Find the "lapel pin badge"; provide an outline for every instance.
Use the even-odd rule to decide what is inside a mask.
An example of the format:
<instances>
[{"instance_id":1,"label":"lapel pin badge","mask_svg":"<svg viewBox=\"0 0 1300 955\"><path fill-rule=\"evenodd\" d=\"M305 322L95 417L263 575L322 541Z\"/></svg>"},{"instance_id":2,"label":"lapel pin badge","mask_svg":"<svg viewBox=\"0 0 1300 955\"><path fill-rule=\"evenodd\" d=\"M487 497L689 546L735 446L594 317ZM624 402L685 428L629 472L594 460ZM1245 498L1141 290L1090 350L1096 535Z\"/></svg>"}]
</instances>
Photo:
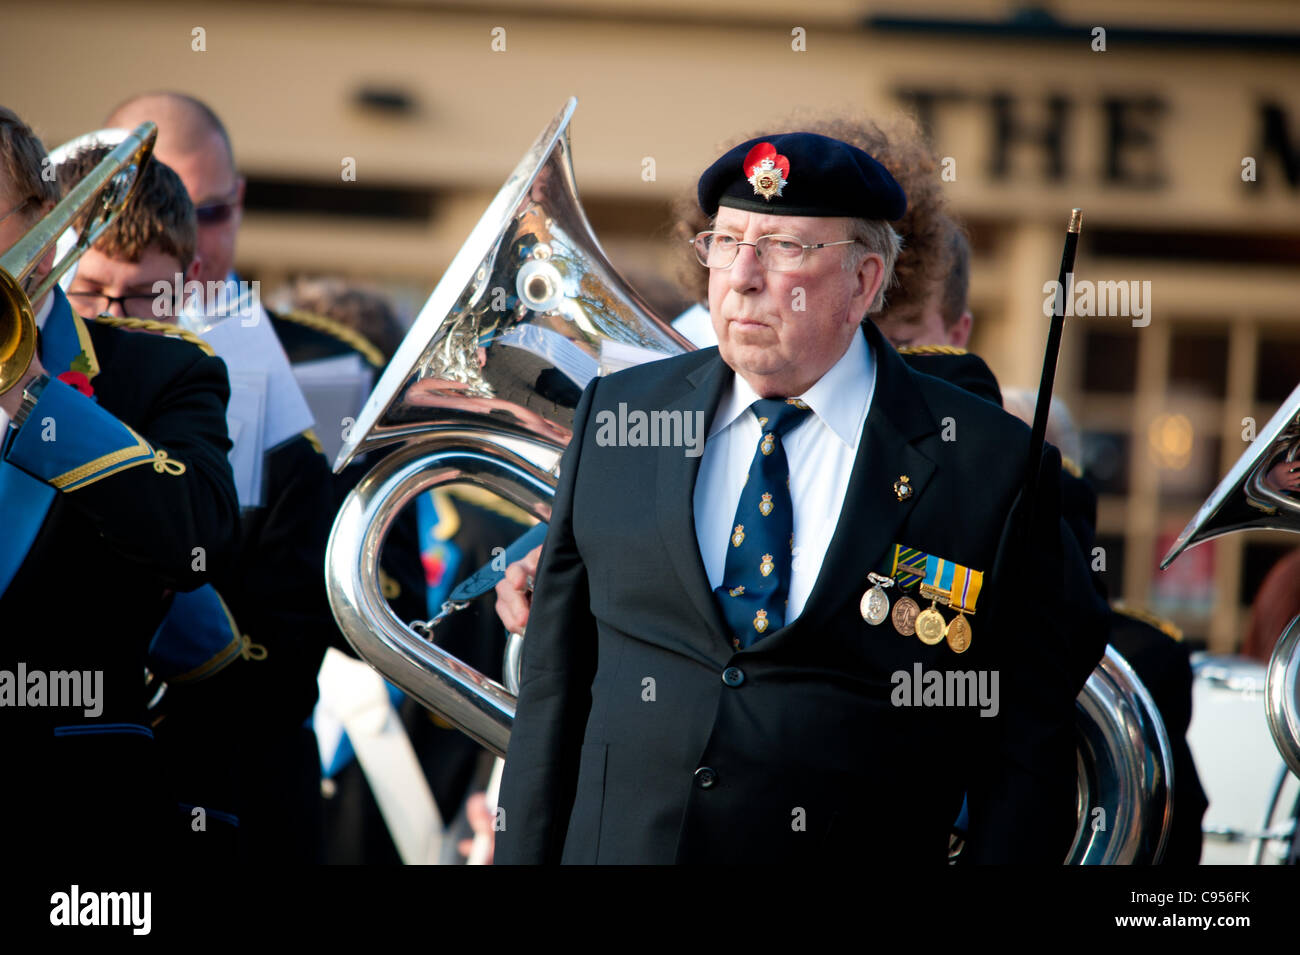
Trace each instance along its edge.
<instances>
[{"instance_id":1,"label":"lapel pin badge","mask_svg":"<svg viewBox=\"0 0 1300 955\"><path fill-rule=\"evenodd\" d=\"M911 485L909 476L905 475L901 475L898 480L894 482L893 489L900 503L912 497L913 489Z\"/></svg>"}]
</instances>

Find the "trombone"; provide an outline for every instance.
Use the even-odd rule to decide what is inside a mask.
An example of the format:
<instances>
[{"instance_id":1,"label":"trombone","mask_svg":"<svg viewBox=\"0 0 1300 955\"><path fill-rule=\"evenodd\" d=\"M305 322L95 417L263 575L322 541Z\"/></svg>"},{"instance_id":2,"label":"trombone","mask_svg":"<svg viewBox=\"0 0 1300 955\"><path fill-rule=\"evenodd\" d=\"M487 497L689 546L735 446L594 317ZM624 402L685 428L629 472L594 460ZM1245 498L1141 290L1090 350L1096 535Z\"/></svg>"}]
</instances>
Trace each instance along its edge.
<instances>
[{"instance_id":1,"label":"trombone","mask_svg":"<svg viewBox=\"0 0 1300 955\"><path fill-rule=\"evenodd\" d=\"M157 134L155 123L142 123L116 147L44 217L0 257L0 395L8 391L24 378L35 354L37 338L33 304L47 294L70 267L97 241L125 206L139 180L141 171L152 156ZM37 265L67 229L80 222L76 242L43 279L32 285L30 280Z\"/></svg>"}]
</instances>

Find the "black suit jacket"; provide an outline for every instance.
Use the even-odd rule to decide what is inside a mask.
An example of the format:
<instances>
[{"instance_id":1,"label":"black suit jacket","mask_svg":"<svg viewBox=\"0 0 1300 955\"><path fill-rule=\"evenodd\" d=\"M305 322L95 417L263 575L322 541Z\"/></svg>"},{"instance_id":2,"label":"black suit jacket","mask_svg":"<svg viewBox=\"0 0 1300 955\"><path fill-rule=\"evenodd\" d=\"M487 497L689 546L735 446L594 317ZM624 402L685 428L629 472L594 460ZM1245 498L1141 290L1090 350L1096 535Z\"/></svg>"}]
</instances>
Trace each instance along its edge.
<instances>
[{"instance_id":1,"label":"black suit jacket","mask_svg":"<svg viewBox=\"0 0 1300 955\"><path fill-rule=\"evenodd\" d=\"M102 714L87 717L82 708L0 709L0 738L4 738L5 784L0 789L0 809L19 839L35 839L45 857L68 851L84 857L141 845L168 811L158 782L143 678L146 650L169 605L171 591L195 589L229 566L238 531L238 511L229 462L225 410L229 389L224 363L181 341L77 322L100 368L90 382L97 404L185 469L156 469L147 462L120 471L104 468L94 483L56 494L25 559L0 599L0 669L101 671ZM70 419L55 421L57 440L73 440L78 424ZM23 429L41 429L44 394ZM41 356L52 378L67 369L51 364L44 335ZM55 309L68 308L58 291Z\"/></svg>"},{"instance_id":2,"label":"black suit jacket","mask_svg":"<svg viewBox=\"0 0 1300 955\"><path fill-rule=\"evenodd\" d=\"M789 862L841 857L879 861L943 863L963 793L970 792L969 859L1062 861L1075 827L1075 755L1071 726L1079 681L1068 666L1067 643L1100 633L1095 604L1061 612L1087 568L1059 518L1059 455L1047 448L1029 549L1013 530L1028 446L1028 428L1000 409L933 377L912 373L870 324L864 330L878 362L875 391L837 529L802 615L748 649L736 653L705 576L695 534L692 497L700 461L677 448L600 447L593 438L597 412L618 407L703 413L709 423L730 373L714 348L636 368L591 383L577 411L539 572L524 655L523 680L500 799L506 827L498 834L497 860L510 862ZM887 572L892 543L905 544L986 572L971 649L962 655L864 622L857 607L871 570ZM928 670L998 670L1000 715L982 719L975 708L893 707L893 673ZM957 421L956 441L943 441L939 422L949 415ZM915 493L900 502L892 485L907 474ZM722 682L729 666L740 669L743 682Z\"/></svg>"}]
</instances>

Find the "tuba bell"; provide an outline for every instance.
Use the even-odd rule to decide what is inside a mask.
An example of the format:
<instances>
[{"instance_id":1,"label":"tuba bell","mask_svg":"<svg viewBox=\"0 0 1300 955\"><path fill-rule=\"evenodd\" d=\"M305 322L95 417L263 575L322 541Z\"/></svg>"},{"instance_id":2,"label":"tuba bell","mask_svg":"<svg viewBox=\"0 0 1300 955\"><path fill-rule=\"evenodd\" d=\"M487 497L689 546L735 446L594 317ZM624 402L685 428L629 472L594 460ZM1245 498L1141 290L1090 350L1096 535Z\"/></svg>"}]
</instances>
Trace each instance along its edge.
<instances>
[{"instance_id":1,"label":"tuba bell","mask_svg":"<svg viewBox=\"0 0 1300 955\"><path fill-rule=\"evenodd\" d=\"M1244 530L1261 529L1300 532L1300 491L1288 488L1290 469L1300 465L1300 386L1296 387L1198 510L1162 560L1161 569L1167 568L1185 549L1217 537ZM1300 777L1300 616L1295 617L1279 635L1269 662L1265 683L1265 713L1276 746L1290 770Z\"/></svg>"},{"instance_id":2,"label":"tuba bell","mask_svg":"<svg viewBox=\"0 0 1300 955\"><path fill-rule=\"evenodd\" d=\"M370 470L345 500L332 529L326 556L327 591L336 621L356 652L398 687L500 757L505 754L515 711L520 639L513 635L506 649L505 686L490 679L428 640L429 629L464 605L449 601L434 621L409 625L395 616L381 592L377 567L385 536L401 509L430 488L464 482L495 493L541 521L548 521L560 456L569 439L576 402L588 380L639 361L694 349L647 305L611 267L577 199L567 129L577 103L571 98L520 161L440 280L348 434L335 465L336 472L367 451L399 444ZM1078 833L1067 862L1158 862L1167 830L1171 768L1163 725L1145 689L1118 655L1111 651L1089 680L1077 703L1080 773ZM1097 807L1105 811L1106 825L1094 826Z\"/></svg>"},{"instance_id":3,"label":"tuba bell","mask_svg":"<svg viewBox=\"0 0 1300 955\"><path fill-rule=\"evenodd\" d=\"M658 317L616 272L601 249L577 197L567 131L577 100L571 98L520 161L440 280L347 435L335 466L338 471L360 453L402 442L359 482L338 513L327 549L326 574L331 605L339 626L360 655L407 693L498 755L505 753L515 707L514 693L448 654L395 617L380 591L377 572L382 541L394 517L419 494L447 483L469 483L506 499L540 520L548 520L560 455L569 439L574 410L588 380L644 359L681 353L694 347Z\"/></svg>"}]
</instances>

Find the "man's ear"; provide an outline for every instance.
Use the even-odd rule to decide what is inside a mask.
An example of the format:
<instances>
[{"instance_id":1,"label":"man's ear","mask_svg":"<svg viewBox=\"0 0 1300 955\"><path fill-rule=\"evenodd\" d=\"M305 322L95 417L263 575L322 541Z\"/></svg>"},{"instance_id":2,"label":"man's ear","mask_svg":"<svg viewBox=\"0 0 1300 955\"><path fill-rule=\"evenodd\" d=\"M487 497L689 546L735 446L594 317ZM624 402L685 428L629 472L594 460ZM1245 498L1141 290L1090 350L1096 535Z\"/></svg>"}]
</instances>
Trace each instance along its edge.
<instances>
[{"instance_id":1,"label":"man's ear","mask_svg":"<svg viewBox=\"0 0 1300 955\"><path fill-rule=\"evenodd\" d=\"M238 209L242 210L244 202L246 186L246 178L240 175L237 179L236 194L234 202Z\"/></svg>"},{"instance_id":2,"label":"man's ear","mask_svg":"<svg viewBox=\"0 0 1300 955\"><path fill-rule=\"evenodd\" d=\"M952 346L965 349L968 345L972 333L973 319L972 313L967 308L955 323L946 330L948 344Z\"/></svg>"},{"instance_id":3,"label":"man's ear","mask_svg":"<svg viewBox=\"0 0 1300 955\"><path fill-rule=\"evenodd\" d=\"M884 281L884 267L883 256L873 252L865 256L859 266L856 274L857 282L854 298L861 302L861 307L852 310L852 314L860 316L865 315L875 299Z\"/></svg>"},{"instance_id":4,"label":"man's ear","mask_svg":"<svg viewBox=\"0 0 1300 955\"><path fill-rule=\"evenodd\" d=\"M187 285L191 281L197 281L200 272L201 256L196 252L190 264L185 271L184 276L184 281Z\"/></svg>"}]
</instances>

